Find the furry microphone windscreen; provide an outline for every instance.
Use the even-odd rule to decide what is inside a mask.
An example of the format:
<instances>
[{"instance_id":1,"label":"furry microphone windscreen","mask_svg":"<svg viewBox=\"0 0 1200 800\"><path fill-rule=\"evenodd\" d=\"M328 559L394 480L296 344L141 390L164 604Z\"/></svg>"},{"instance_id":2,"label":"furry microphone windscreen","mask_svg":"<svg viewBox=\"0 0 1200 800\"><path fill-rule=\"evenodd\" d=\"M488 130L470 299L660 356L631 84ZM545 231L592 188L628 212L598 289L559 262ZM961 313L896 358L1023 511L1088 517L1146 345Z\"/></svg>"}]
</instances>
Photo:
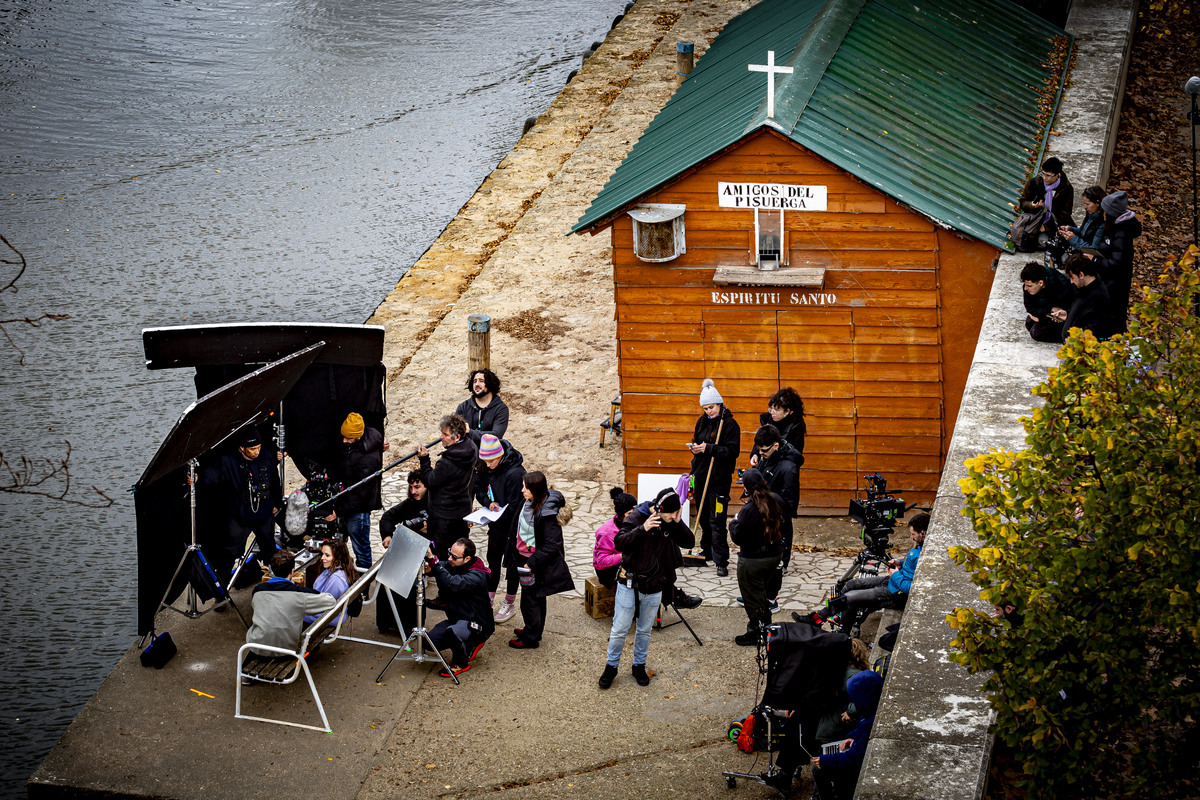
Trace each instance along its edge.
<instances>
[{"instance_id":1,"label":"furry microphone windscreen","mask_svg":"<svg viewBox=\"0 0 1200 800\"><path fill-rule=\"evenodd\" d=\"M309 500L305 492L301 489L297 489L288 497L285 514L285 526L290 534L294 536L300 536L305 533L308 523Z\"/></svg>"}]
</instances>

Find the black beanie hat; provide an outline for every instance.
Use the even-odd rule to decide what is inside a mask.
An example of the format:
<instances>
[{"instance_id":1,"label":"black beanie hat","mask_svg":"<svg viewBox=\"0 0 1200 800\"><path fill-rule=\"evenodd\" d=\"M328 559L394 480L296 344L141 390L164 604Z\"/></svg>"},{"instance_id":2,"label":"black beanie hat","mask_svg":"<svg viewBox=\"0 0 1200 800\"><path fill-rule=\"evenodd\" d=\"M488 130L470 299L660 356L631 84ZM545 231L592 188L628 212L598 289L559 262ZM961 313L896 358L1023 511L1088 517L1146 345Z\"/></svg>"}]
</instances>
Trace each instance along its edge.
<instances>
[{"instance_id":1,"label":"black beanie hat","mask_svg":"<svg viewBox=\"0 0 1200 800\"><path fill-rule=\"evenodd\" d=\"M672 513L681 509L681 500L672 487L659 491L655 501L662 512L668 513Z\"/></svg>"},{"instance_id":2,"label":"black beanie hat","mask_svg":"<svg viewBox=\"0 0 1200 800\"><path fill-rule=\"evenodd\" d=\"M251 426L238 434L238 446L247 448L263 444L262 443L261 437L256 427Z\"/></svg>"},{"instance_id":3,"label":"black beanie hat","mask_svg":"<svg viewBox=\"0 0 1200 800\"><path fill-rule=\"evenodd\" d=\"M610 496L613 502L615 512L618 517L622 517L637 505L636 498L632 495L625 492L618 487L614 487L610 492Z\"/></svg>"}]
</instances>

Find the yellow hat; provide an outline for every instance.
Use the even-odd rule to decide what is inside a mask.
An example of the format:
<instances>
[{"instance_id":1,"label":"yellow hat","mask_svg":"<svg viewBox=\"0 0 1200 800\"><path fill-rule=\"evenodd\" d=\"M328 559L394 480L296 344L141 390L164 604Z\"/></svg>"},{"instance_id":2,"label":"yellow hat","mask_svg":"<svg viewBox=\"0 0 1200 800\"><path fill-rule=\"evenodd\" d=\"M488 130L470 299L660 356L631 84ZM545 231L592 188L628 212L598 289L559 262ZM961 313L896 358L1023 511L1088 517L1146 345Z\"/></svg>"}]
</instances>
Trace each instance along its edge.
<instances>
[{"instance_id":1,"label":"yellow hat","mask_svg":"<svg viewBox=\"0 0 1200 800\"><path fill-rule=\"evenodd\" d=\"M360 438L365 433L365 426L362 416L357 413L352 412L347 416L340 429L341 435L346 438L355 439Z\"/></svg>"}]
</instances>

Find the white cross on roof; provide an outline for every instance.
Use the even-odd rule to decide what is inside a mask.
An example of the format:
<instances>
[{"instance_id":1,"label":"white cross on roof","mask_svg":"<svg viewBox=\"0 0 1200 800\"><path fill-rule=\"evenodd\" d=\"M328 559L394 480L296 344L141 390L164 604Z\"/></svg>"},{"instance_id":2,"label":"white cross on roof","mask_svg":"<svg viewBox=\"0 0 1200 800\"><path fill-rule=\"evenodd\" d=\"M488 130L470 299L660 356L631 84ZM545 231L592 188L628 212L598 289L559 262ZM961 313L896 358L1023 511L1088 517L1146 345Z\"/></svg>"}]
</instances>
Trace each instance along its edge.
<instances>
[{"instance_id":1,"label":"white cross on roof","mask_svg":"<svg viewBox=\"0 0 1200 800\"><path fill-rule=\"evenodd\" d=\"M793 73L793 68L785 66L776 66L774 62L775 52L768 50L767 65L747 65L750 71L767 73L768 90L767 103L767 118L773 119L774 113L775 74L789 74Z\"/></svg>"}]
</instances>

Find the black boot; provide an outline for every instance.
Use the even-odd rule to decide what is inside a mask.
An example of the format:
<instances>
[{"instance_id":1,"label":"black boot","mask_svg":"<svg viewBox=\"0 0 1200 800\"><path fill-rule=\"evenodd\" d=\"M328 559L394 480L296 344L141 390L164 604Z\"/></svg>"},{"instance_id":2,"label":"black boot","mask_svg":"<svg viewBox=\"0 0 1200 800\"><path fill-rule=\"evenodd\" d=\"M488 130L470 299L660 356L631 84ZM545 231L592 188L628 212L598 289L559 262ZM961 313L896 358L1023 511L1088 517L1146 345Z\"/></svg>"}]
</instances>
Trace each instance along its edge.
<instances>
[{"instance_id":1,"label":"black boot","mask_svg":"<svg viewBox=\"0 0 1200 800\"><path fill-rule=\"evenodd\" d=\"M608 689L612 684L618 671L616 667L606 664L606 666L598 681L598 684L601 689Z\"/></svg>"},{"instance_id":2,"label":"black boot","mask_svg":"<svg viewBox=\"0 0 1200 800\"><path fill-rule=\"evenodd\" d=\"M647 686L650 682L650 678L647 673L644 664L634 664L632 667L632 675L640 686Z\"/></svg>"}]
</instances>

